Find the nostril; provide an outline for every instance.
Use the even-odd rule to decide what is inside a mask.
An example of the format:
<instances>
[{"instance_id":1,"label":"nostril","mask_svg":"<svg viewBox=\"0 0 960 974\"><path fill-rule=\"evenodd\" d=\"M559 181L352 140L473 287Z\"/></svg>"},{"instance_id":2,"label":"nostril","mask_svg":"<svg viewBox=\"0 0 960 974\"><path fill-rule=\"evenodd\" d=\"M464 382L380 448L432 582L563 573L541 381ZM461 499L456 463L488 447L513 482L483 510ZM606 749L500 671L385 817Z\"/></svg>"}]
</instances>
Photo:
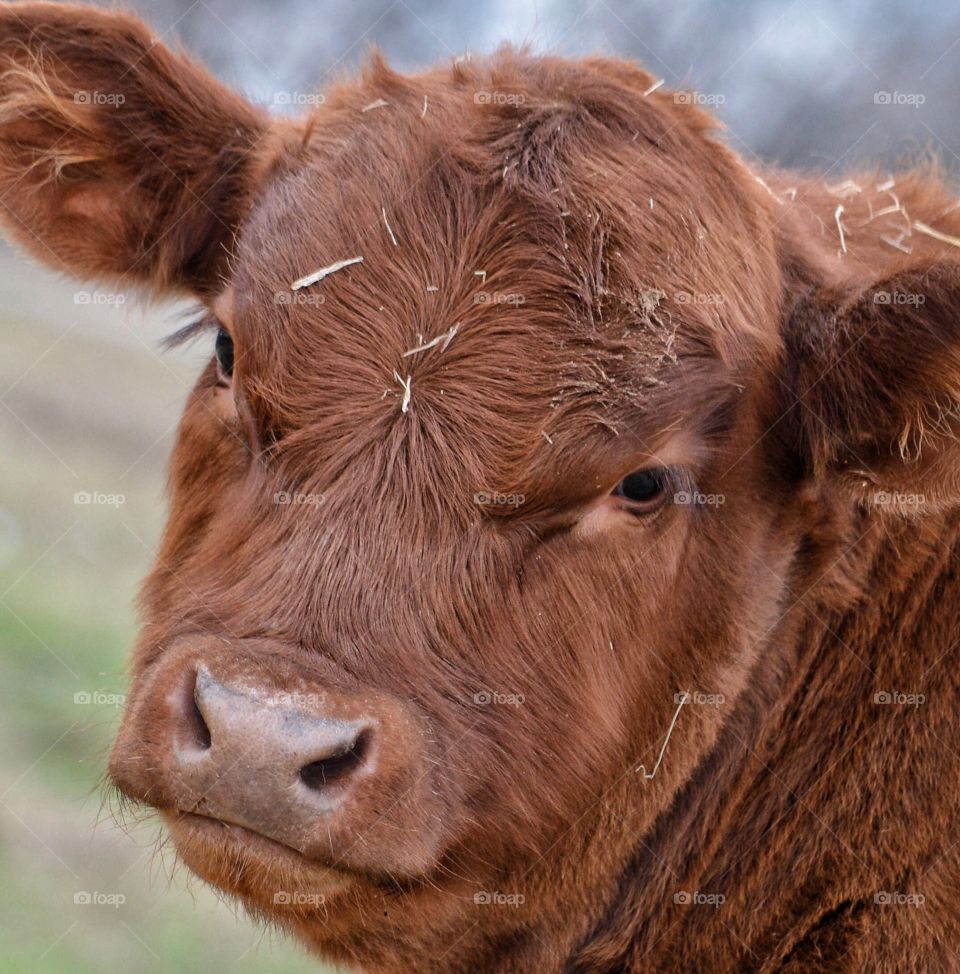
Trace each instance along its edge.
<instances>
[{"instance_id":1,"label":"nostril","mask_svg":"<svg viewBox=\"0 0 960 974\"><path fill-rule=\"evenodd\" d=\"M363 765L369 749L369 737L367 731L361 731L354 739L336 752L328 756L310 763L301 768L299 776L307 787L318 791L344 781Z\"/></svg>"},{"instance_id":2,"label":"nostril","mask_svg":"<svg viewBox=\"0 0 960 974\"><path fill-rule=\"evenodd\" d=\"M211 734L196 698L195 690L188 711L188 726L191 742L196 747L202 750L210 749L212 743Z\"/></svg>"},{"instance_id":3,"label":"nostril","mask_svg":"<svg viewBox=\"0 0 960 974\"><path fill-rule=\"evenodd\" d=\"M177 728L175 741L177 753L183 758L194 759L206 754L212 747L212 737L210 727L204 715L201 689L202 672L189 671L184 675L183 682L170 700L177 714Z\"/></svg>"}]
</instances>

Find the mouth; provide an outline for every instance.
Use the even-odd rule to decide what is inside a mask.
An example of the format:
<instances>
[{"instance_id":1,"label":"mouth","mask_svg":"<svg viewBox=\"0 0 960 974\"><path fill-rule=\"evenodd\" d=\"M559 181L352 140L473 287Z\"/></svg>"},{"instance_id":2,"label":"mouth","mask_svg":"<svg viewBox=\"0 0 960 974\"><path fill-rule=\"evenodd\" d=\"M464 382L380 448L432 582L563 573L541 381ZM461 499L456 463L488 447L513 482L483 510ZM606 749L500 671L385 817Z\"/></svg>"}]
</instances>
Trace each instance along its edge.
<instances>
[{"instance_id":1,"label":"mouth","mask_svg":"<svg viewBox=\"0 0 960 974\"><path fill-rule=\"evenodd\" d=\"M171 834L180 857L188 867L206 881L243 900L251 908L279 920L287 915L292 922L320 912L325 914L332 900L354 886L357 880L349 873L308 859L292 848L265 837L245 827L191 812L164 810L160 813Z\"/></svg>"}]
</instances>

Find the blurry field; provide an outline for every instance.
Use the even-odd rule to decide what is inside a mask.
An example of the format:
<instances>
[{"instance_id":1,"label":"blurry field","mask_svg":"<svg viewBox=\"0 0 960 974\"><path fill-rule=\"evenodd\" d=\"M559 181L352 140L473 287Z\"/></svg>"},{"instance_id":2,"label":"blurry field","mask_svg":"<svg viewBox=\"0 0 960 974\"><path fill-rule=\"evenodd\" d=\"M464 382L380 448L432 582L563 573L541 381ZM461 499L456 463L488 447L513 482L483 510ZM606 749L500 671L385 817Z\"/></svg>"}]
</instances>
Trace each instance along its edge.
<instances>
[{"instance_id":1,"label":"blurry field","mask_svg":"<svg viewBox=\"0 0 960 974\"><path fill-rule=\"evenodd\" d=\"M317 972L322 967L274 933L266 933L178 869L171 878L172 854L156 854L157 826L141 825L129 834L117 827L103 801L102 778L125 687L125 658L136 626L132 601L158 539L163 513L164 466L181 405L207 347L160 355L157 342L180 322L171 308L138 311L131 301L118 308L112 296L78 287L22 262L0 246L0 974L92 974L102 972Z\"/></svg>"}]
</instances>

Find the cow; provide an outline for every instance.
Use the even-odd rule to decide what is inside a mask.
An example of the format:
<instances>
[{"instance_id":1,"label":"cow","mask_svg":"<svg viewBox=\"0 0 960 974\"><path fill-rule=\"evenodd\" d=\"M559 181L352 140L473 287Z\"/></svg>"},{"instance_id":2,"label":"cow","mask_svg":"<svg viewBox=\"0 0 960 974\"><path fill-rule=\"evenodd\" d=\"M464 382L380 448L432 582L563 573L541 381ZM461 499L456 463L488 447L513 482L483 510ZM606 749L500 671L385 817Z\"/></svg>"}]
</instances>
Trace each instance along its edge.
<instances>
[{"instance_id":1,"label":"cow","mask_svg":"<svg viewBox=\"0 0 960 974\"><path fill-rule=\"evenodd\" d=\"M613 58L569 59L510 48L401 77L375 53L359 77L335 85L302 117L272 117L160 42L135 17L85 6L0 4L0 194L5 232L42 263L100 286L197 301L198 317L173 339L210 340L213 352L186 403L170 465L170 515L141 599L142 628L132 655L130 692L108 773L129 804L156 809L181 858L196 874L326 959L368 972L611 974L615 972L938 972L960 970L960 833L956 825L960 463L956 443L960 389L960 209L935 166L831 180L746 165L691 96L669 92L639 66Z\"/></svg>"}]
</instances>

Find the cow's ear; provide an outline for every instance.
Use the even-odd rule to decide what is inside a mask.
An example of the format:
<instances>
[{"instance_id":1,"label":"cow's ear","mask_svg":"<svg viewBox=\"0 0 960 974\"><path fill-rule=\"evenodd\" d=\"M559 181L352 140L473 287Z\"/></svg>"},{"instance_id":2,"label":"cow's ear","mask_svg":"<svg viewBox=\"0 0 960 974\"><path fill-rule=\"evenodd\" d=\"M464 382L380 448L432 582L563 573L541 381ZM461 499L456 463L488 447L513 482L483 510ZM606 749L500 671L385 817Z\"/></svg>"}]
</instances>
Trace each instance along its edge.
<instances>
[{"instance_id":1,"label":"cow's ear","mask_svg":"<svg viewBox=\"0 0 960 974\"><path fill-rule=\"evenodd\" d=\"M83 7L41 3L0 4L0 219L6 231L40 260L73 275L106 282L141 285L156 292L184 289L204 294L215 286L232 236L245 211L268 156L271 131L268 119L195 64L161 45L142 24L130 16Z\"/></svg>"},{"instance_id":2,"label":"cow's ear","mask_svg":"<svg viewBox=\"0 0 960 974\"><path fill-rule=\"evenodd\" d=\"M823 290L799 301L786 329L787 386L792 405L793 426L803 455L814 476L831 477L855 494L860 502L898 513L920 513L960 505L960 262L940 259L909 263L865 287Z\"/></svg>"}]
</instances>

